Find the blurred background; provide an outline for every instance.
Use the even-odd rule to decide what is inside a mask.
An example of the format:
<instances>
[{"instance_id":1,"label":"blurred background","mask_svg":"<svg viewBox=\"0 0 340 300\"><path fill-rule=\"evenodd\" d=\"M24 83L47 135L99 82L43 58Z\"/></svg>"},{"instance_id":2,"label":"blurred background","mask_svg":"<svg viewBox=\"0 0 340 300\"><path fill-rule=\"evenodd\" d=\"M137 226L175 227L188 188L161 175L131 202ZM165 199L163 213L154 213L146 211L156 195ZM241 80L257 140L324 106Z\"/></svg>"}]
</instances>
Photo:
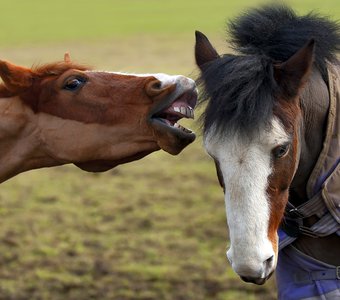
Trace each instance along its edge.
<instances>
[{"instance_id":1,"label":"blurred background","mask_svg":"<svg viewBox=\"0 0 340 300\"><path fill-rule=\"evenodd\" d=\"M213 163L203 151L201 138L199 138L176 158L160 151L139 161L124 165L102 174L85 173L73 166L67 166L33 171L22 174L2 184L0 190L0 300L49 299L107 299L180 300L275 299L275 283L273 279L261 287L243 283L232 271L225 257L228 240L223 194L217 183ZM206 34L221 54L229 49L225 41L225 22L246 8L257 6L264 1L248 0L185 0L96 0L51 1L43 0L0 0L0 59L27 66L61 60L65 51L69 51L74 61L91 65L96 69L129 72L162 72L196 77L198 73L195 67L193 54L194 30L198 29ZM313 10L328 15L333 19L340 18L340 0L285 0L301 14ZM190 122L189 126L199 132L199 126Z\"/></svg>"}]
</instances>

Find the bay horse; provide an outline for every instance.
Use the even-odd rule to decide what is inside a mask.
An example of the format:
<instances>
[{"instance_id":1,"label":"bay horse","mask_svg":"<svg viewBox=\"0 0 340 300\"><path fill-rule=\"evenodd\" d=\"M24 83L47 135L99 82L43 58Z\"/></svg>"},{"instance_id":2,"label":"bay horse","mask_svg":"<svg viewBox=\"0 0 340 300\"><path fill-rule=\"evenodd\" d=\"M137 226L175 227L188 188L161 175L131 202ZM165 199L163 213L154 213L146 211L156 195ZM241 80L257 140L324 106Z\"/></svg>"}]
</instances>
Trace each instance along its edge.
<instances>
[{"instance_id":1,"label":"bay horse","mask_svg":"<svg viewBox=\"0 0 340 300\"><path fill-rule=\"evenodd\" d=\"M236 54L219 55L204 34L196 31L195 59L201 73L199 80L203 89L201 102L206 104L202 119L205 149L215 162L219 181L224 190L226 211L231 243L227 255L233 269L244 281L262 285L278 267L276 273L279 299L340 299L340 122L340 67L336 55L340 47L340 24L313 13L299 17L291 8L284 6L270 5L245 12L229 23L230 43Z\"/></svg>"},{"instance_id":2,"label":"bay horse","mask_svg":"<svg viewBox=\"0 0 340 300\"><path fill-rule=\"evenodd\" d=\"M195 81L180 75L172 76L165 74L129 74L91 70L87 67L71 62L69 54L65 54L64 61L44 65L33 68L18 66L6 61L0 61L0 76L3 82L0 86L0 183L20 173L28 170L72 163L84 170L94 172L106 171L118 165L139 159L157 150L162 149L171 154L176 155L195 139L195 133L177 123L181 118L193 118L197 95Z\"/></svg>"}]
</instances>

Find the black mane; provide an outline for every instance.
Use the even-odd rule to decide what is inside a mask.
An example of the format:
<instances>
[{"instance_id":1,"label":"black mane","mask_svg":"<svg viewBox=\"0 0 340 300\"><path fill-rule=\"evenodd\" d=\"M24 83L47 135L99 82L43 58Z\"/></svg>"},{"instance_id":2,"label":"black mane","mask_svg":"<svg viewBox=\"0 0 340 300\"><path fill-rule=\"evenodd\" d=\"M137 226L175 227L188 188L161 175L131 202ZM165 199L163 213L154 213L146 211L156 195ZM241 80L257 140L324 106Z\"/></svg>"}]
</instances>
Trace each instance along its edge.
<instances>
[{"instance_id":1,"label":"black mane","mask_svg":"<svg viewBox=\"0 0 340 300\"><path fill-rule=\"evenodd\" d=\"M255 9L245 13L233 21L229 22L228 31L231 38L230 42L233 49L243 54L252 55L264 54L276 61L282 62L287 60L311 38L315 39L315 64L321 72L325 70L325 60L333 61L336 57L336 52L340 50L340 32L339 23L330 21L330 20L316 13L312 12L304 16L297 16L293 10L285 6L267 6L259 9Z\"/></svg>"},{"instance_id":2,"label":"black mane","mask_svg":"<svg viewBox=\"0 0 340 300\"><path fill-rule=\"evenodd\" d=\"M213 124L220 133L226 129L252 134L257 129L266 124L271 118L275 101L274 96L277 90L277 86L273 76L273 62L282 62L287 60L311 38L315 39L315 57L314 64L326 81L326 61L336 61L336 54L340 47L340 28L339 24L312 12L304 16L297 16L293 10L285 6L275 5L251 10L243 14L228 24L228 31L230 35L230 43L232 47L240 55L225 55L207 64L199 80L204 87L201 104L209 100L205 113L202 115L205 133Z\"/></svg>"}]
</instances>

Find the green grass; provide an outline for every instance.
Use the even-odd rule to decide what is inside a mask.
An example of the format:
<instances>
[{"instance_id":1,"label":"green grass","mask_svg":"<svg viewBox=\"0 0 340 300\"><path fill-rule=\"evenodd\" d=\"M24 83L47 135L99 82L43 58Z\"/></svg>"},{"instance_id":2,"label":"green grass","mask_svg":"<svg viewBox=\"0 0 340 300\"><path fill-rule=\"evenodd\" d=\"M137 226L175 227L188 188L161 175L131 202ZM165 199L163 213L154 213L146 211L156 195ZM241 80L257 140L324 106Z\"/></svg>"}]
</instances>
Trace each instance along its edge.
<instances>
[{"instance_id":1,"label":"green grass","mask_svg":"<svg viewBox=\"0 0 340 300\"><path fill-rule=\"evenodd\" d=\"M0 45L12 45L46 43L53 43L57 41L86 40L94 40L145 34L174 36L179 35L191 35L196 28L211 34L223 31L226 18L236 15L244 8L270 2L263 0L249 0L235 1L215 0L211 1L199 0L173 0L169 1L149 0L103 0L93 1L76 0L72 1L64 0L55 1L37 0L28 1L24 0L0 0L1 9L0 28ZM283 2L293 4L299 12L315 9L331 15L340 15L340 4L338 0L288 0Z\"/></svg>"},{"instance_id":2,"label":"green grass","mask_svg":"<svg viewBox=\"0 0 340 300\"><path fill-rule=\"evenodd\" d=\"M158 152L138 162L119 167L105 174L95 174L85 173L71 166L35 171L20 175L2 185L0 196L0 299L203 299L232 299L232 295L236 295L241 299L273 299L272 284L260 288L243 284L234 274L225 259L225 249L227 242L227 233L222 193L217 184L211 160L202 152L199 140L178 157L172 157L164 153Z\"/></svg>"},{"instance_id":3,"label":"green grass","mask_svg":"<svg viewBox=\"0 0 340 300\"><path fill-rule=\"evenodd\" d=\"M2 16L0 20L0 40L9 43L55 42L60 40L108 38L114 36L127 36L147 33L164 35L169 34L179 34L191 32L197 27L204 25L209 30L219 29L225 18L225 12L231 6L224 1L215 1L213 7L208 1L183 1L179 0L167 1L150 0L146 1L134 0L115 0L83 1L79 0L71 1L48 1L40 0L30 1L18 0L14 6L12 1L0 1ZM210 19L204 18L207 12L215 17Z\"/></svg>"},{"instance_id":4,"label":"green grass","mask_svg":"<svg viewBox=\"0 0 340 300\"><path fill-rule=\"evenodd\" d=\"M233 272L224 255L228 242L223 194L217 182L213 163L202 150L201 140L199 139L176 158L160 151L139 161L122 166L103 174L85 173L72 166L38 170L22 174L2 184L0 190L0 300L48 299L57 300L115 299L120 300L182 300L275 299L275 285L273 280L261 287L243 283ZM224 42L224 24L227 17L234 15L250 4L254 6L261 1L178 1L135 0L107 1L6 1L0 0L1 13L0 24L0 56L19 64L27 65L61 59L67 49L75 60L104 69L138 72L164 72L196 75L193 54L193 29L199 29L207 33L220 53L228 47ZM338 0L296 0L291 2L301 12L316 8L335 17L340 17L340 4Z\"/></svg>"}]
</instances>

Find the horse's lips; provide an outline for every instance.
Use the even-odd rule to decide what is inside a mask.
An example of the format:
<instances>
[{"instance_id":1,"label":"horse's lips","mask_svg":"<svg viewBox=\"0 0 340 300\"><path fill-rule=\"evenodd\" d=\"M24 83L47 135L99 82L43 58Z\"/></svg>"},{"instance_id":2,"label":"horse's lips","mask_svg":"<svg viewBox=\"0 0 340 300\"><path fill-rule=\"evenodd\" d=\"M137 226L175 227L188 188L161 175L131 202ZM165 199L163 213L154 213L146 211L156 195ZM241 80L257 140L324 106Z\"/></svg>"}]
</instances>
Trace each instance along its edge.
<instances>
[{"instance_id":1,"label":"horse's lips","mask_svg":"<svg viewBox=\"0 0 340 300\"><path fill-rule=\"evenodd\" d=\"M170 154L175 155L179 154L186 146L194 141L196 136L193 132L189 133L185 133L182 129L177 129L166 124L161 121L155 119L151 121L151 125L154 130L154 134L157 143L160 148Z\"/></svg>"},{"instance_id":2,"label":"horse's lips","mask_svg":"<svg viewBox=\"0 0 340 300\"><path fill-rule=\"evenodd\" d=\"M258 285L262 285L271 277L274 272L273 270L270 274L263 278L249 278L241 276L239 277L244 281L250 283L252 283Z\"/></svg>"},{"instance_id":3,"label":"horse's lips","mask_svg":"<svg viewBox=\"0 0 340 300\"><path fill-rule=\"evenodd\" d=\"M150 114L149 122L153 128L159 144L162 149L167 152L175 155L179 153L182 149L195 140L195 133L189 130L176 122L183 118L194 118L194 112L193 110L196 105L197 99L197 92L195 88L184 92L171 99L171 98L157 105Z\"/></svg>"}]
</instances>

